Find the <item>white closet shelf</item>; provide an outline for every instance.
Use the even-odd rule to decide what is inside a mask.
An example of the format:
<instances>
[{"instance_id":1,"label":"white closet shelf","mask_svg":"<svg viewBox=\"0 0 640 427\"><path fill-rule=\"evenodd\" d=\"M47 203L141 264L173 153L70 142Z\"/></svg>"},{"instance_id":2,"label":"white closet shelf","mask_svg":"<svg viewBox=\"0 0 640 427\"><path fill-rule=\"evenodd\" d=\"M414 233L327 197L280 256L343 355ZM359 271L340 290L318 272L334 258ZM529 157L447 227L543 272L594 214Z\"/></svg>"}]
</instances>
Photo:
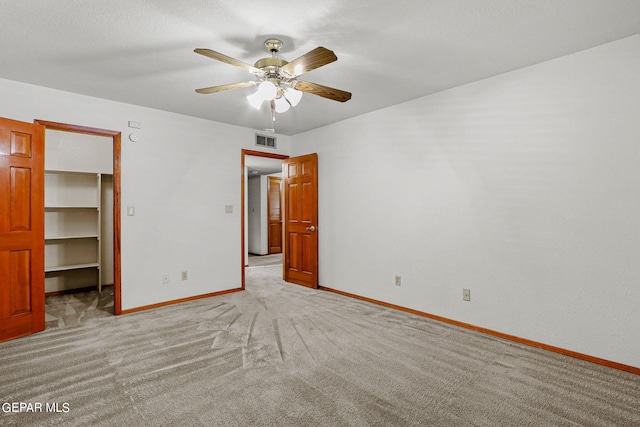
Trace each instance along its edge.
<instances>
[{"instance_id":1,"label":"white closet shelf","mask_svg":"<svg viewBox=\"0 0 640 427\"><path fill-rule=\"evenodd\" d=\"M90 175L95 176L99 174L98 172L73 171L71 170L50 169L46 169L45 172L47 174L53 174L74 175Z\"/></svg>"},{"instance_id":2,"label":"white closet shelf","mask_svg":"<svg viewBox=\"0 0 640 427\"><path fill-rule=\"evenodd\" d=\"M45 206L45 210L65 209L99 209L99 207L97 206Z\"/></svg>"},{"instance_id":3,"label":"white closet shelf","mask_svg":"<svg viewBox=\"0 0 640 427\"><path fill-rule=\"evenodd\" d=\"M94 238L99 239L99 235L95 234L92 234L88 235L79 235L59 236L45 236L45 240L60 240L73 239L77 239Z\"/></svg>"},{"instance_id":4,"label":"white closet shelf","mask_svg":"<svg viewBox=\"0 0 640 427\"><path fill-rule=\"evenodd\" d=\"M66 271L79 269L90 268L99 268L99 263L87 263L83 264L78 264L59 266L49 266L45 267L45 273L47 272Z\"/></svg>"},{"instance_id":5,"label":"white closet shelf","mask_svg":"<svg viewBox=\"0 0 640 427\"><path fill-rule=\"evenodd\" d=\"M80 271L98 270L98 275L95 281L86 274L88 283L95 282L101 292L100 264L101 260L101 210L101 173L64 170L45 170L45 237L45 273L49 273L48 277L63 281L83 276Z\"/></svg>"}]
</instances>

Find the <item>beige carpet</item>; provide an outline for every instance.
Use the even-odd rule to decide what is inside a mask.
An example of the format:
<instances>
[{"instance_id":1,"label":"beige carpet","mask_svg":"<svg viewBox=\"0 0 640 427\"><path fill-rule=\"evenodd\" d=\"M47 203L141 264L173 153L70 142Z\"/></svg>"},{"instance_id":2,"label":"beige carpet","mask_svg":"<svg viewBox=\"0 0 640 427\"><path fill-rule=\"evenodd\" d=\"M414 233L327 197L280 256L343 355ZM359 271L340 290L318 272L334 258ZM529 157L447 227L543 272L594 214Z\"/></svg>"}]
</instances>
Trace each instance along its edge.
<instances>
[{"instance_id":1,"label":"beige carpet","mask_svg":"<svg viewBox=\"0 0 640 427\"><path fill-rule=\"evenodd\" d=\"M90 322L97 318L112 316L114 311L113 292L113 286L103 287L103 291L100 295L97 290L52 296L46 296L45 315L46 328L56 327L61 328L75 326Z\"/></svg>"},{"instance_id":2,"label":"beige carpet","mask_svg":"<svg viewBox=\"0 0 640 427\"><path fill-rule=\"evenodd\" d=\"M248 259L248 264L250 267L261 266L282 265L282 260L283 256L282 252L277 254L263 255L257 255L249 254Z\"/></svg>"},{"instance_id":3,"label":"beige carpet","mask_svg":"<svg viewBox=\"0 0 640 427\"><path fill-rule=\"evenodd\" d=\"M247 268L247 291L123 316L82 316L86 320L47 329L44 333L0 344L0 402L57 403L62 411L67 403L69 412L0 413L0 425L33 426L43 425L112 426L237 426L429 425L438 426L640 426L640 377L532 348L323 291L316 291L282 282L279 278L281 268L277 266Z\"/></svg>"}]
</instances>

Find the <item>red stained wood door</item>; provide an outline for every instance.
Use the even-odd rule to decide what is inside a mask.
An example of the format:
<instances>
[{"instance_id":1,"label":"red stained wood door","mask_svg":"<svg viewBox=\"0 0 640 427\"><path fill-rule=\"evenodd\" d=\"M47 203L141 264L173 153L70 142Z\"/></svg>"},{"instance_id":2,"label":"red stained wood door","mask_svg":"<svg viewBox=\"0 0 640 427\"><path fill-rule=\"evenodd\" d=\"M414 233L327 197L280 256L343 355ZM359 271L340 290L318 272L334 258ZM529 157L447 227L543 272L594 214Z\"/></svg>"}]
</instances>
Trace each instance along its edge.
<instances>
[{"instance_id":1,"label":"red stained wood door","mask_svg":"<svg viewBox=\"0 0 640 427\"><path fill-rule=\"evenodd\" d=\"M317 153L283 160L284 226L284 254L283 258L284 280L290 282L313 288L318 288L318 211L317 168L318 164Z\"/></svg>"},{"instance_id":2,"label":"red stained wood door","mask_svg":"<svg viewBox=\"0 0 640 427\"><path fill-rule=\"evenodd\" d=\"M268 181L267 203L268 207L268 253L271 254L282 253L282 219L281 206L282 202L281 197L281 178L269 176Z\"/></svg>"},{"instance_id":3,"label":"red stained wood door","mask_svg":"<svg viewBox=\"0 0 640 427\"><path fill-rule=\"evenodd\" d=\"M0 342L44 330L45 326L44 289L44 126L5 119L0 119Z\"/></svg>"}]
</instances>

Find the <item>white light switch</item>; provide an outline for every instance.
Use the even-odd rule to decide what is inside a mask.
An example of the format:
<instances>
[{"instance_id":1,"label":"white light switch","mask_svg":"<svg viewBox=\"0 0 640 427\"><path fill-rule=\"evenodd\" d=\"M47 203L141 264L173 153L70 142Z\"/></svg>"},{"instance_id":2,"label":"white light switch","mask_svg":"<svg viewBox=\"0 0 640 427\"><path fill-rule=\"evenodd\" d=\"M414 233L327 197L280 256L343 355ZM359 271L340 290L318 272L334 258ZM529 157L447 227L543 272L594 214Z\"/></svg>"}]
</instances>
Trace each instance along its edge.
<instances>
[{"instance_id":1,"label":"white light switch","mask_svg":"<svg viewBox=\"0 0 640 427\"><path fill-rule=\"evenodd\" d=\"M128 123L128 127L131 128L137 129L141 129L141 122L133 121L129 121Z\"/></svg>"},{"instance_id":2,"label":"white light switch","mask_svg":"<svg viewBox=\"0 0 640 427\"><path fill-rule=\"evenodd\" d=\"M233 205L225 205L225 213L233 213Z\"/></svg>"},{"instance_id":3,"label":"white light switch","mask_svg":"<svg viewBox=\"0 0 640 427\"><path fill-rule=\"evenodd\" d=\"M127 206L127 216L135 216L135 206Z\"/></svg>"}]
</instances>

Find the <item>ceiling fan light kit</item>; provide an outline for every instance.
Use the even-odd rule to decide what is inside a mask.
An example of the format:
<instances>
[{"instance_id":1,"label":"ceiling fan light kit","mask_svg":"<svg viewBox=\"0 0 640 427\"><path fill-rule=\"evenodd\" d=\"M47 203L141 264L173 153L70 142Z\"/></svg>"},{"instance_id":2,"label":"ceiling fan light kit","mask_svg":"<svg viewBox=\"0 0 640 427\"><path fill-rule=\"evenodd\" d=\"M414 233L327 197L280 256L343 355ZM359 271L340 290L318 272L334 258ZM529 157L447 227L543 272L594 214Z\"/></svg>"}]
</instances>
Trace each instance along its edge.
<instances>
[{"instance_id":1,"label":"ceiling fan light kit","mask_svg":"<svg viewBox=\"0 0 640 427\"><path fill-rule=\"evenodd\" d=\"M263 99L264 100L268 100L275 99L278 94L278 90L275 84L270 81L263 81L258 88L258 92Z\"/></svg>"},{"instance_id":2,"label":"ceiling fan light kit","mask_svg":"<svg viewBox=\"0 0 640 427\"><path fill-rule=\"evenodd\" d=\"M264 42L265 46L272 56L258 60L253 66L209 49L195 49L196 53L245 69L255 76L256 80L197 89L196 92L202 94L216 93L225 90L248 87L258 85L258 90L247 97L249 104L258 110L264 100L270 103L272 117L275 122L275 113L283 113L299 103L304 92L341 102L345 102L351 99L351 93L337 89L309 82L298 80L297 77L307 72L338 60L333 52L323 47L319 47L290 62L276 56L283 44L279 39L269 39Z\"/></svg>"},{"instance_id":3,"label":"ceiling fan light kit","mask_svg":"<svg viewBox=\"0 0 640 427\"><path fill-rule=\"evenodd\" d=\"M302 92L298 90L296 90L292 88L288 88L284 91L284 95L292 107L294 107L298 104L302 97Z\"/></svg>"},{"instance_id":4,"label":"ceiling fan light kit","mask_svg":"<svg viewBox=\"0 0 640 427\"><path fill-rule=\"evenodd\" d=\"M289 110L290 106L291 106L287 99L283 96L280 96L274 100L275 106L275 111L278 113L283 113Z\"/></svg>"}]
</instances>

